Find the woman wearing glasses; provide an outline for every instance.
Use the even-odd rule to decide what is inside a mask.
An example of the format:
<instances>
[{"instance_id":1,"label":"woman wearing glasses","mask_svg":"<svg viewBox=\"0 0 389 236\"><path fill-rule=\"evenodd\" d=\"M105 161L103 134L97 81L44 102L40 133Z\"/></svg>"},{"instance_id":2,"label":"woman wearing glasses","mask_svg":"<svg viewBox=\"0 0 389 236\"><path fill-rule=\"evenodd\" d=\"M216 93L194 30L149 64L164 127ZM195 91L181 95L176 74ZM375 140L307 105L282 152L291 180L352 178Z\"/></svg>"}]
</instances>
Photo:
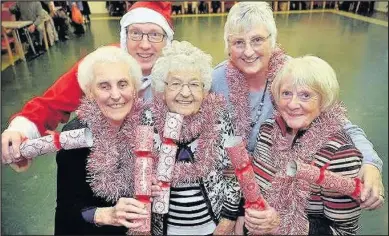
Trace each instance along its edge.
<instances>
[{"instance_id":1,"label":"woman wearing glasses","mask_svg":"<svg viewBox=\"0 0 389 236\"><path fill-rule=\"evenodd\" d=\"M221 94L228 100L231 115L236 134L245 137L248 143L248 151L252 153L257 142L259 128L266 119L273 117L274 109L271 96L270 87L274 78L289 58L276 42L277 38L277 30L271 7L267 2L238 2L231 9L227 17L224 30L225 49L229 56L228 60L221 63L215 68L212 75L213 79L211 91ZM373 149L371 143L367 140L363 131L348 121L344 128L363 155L364 159L360 174L366 185L362 194L365 201L361 204L361 208L374 209L382 205L383 197L379 195L383 192L380 170L382 166L382 161ZM239 229L240 234L244 232Z\"/></svg>"},{"instance_id":2,"label":"woman wearing glasses","mask_svg":"<svg viewBox=\"0 0 389 236\"><path fill-rule=\"evenodd\" d=\"M164 48L162 55L156 62L152 70L152 87L155 92L152 108L155 125L160 137L162 133L167 111L182 114L184 118L180 139L177 143L178 148L171 187L169 211L166 215L155 215L153 230L156 235L212 235L231 234L235 224L240 198L239 186L235 176L229 177L223 176L222 172L231 165L223 146L225 136L232 134L232 128L225 107L225 100L221 97L209 92L211 85L211 57L189 43L173 41L172 46Z\"/></svg>"}]
</instances>

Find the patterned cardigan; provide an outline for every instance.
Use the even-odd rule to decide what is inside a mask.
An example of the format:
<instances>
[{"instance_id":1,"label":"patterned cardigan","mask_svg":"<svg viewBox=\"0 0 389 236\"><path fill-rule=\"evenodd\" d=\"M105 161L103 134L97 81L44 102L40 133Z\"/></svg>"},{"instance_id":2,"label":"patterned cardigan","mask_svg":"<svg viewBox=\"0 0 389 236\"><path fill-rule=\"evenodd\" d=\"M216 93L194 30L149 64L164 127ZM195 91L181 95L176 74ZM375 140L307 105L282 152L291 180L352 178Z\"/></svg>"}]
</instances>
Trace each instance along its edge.
<instances>
[{"instance_id":1,"label":"patterned cardigan","mask_svg":"<svg viewBox=\"0 0 389 236\"><path fill-rule=\"evenodd\" d=\"M223 175L223 170L228 170L232 168L230 160L224 147L225 137L233 134L233 130L230 117L228 112L224 110L219 118L215 128L219 131L219 139L217 143L218 152L218 159L214 170L210 172L207 176L199 181L202 190L205 197L212 220L217 224L221 218L229 219L235 221L237 218L238 211L241 194L239 184L235 176L227 176ZM167 225L166 215L163 215L152 213L152 235L166 235ZM155 146L159 146L161 143L161 139L159 135L155 135L154 139L156 143ZM197 144L196 140L187 146L191 146L194 152L196 151ZM148 123L153 119L151 112L146 112L149 121L143 122Z\"/></svg>"},{"instance_id":2,"label":"patterned cardigan","mask_svg":"<svg viewBox=\"0 0 389 236\"><path fill-rule=\"evenodd\" d=\"M361 210L358 203L352 198L321 187L317 185L310 185L310 196L308 196L308 206L305 211L309 221L309 234L330 235L355 235L359 227L358 220L360 216ZM342 129L332 135L328 141L317 151L311 159L317 167L322 168L327 162L329 165L327 169L338 174L344 175L352 178L357 177L362 161L362 156L358 149L356 149L348 135ZM279 169L275 166L278 158L270 155L274 143L273 136L275 125L281 128L277 130L282 130L285 123L277 122L273 119L269 119L261 126L258 138L258 142L254 153L253 164L257 180L265 196L268 191L272 188L272 181ZM296 137L290 151L292 151L299 142L305 133L299 132ZM289 206L279 206L286 209ZM319 133L315 135L323 135Z\"/></svg>"}]
</instances>

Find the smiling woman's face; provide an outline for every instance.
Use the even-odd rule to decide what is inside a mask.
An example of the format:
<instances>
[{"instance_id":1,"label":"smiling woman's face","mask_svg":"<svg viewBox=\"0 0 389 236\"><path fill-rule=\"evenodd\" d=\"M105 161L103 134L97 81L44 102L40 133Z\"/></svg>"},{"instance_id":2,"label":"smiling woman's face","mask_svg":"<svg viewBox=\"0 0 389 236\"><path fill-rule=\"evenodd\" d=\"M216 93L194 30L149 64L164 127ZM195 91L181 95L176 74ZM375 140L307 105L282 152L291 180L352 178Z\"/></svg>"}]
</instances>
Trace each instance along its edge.
<instances>
[{"instance_id":1,"label":"smiling woman's face","mask_svg":"<svg viewBox=\"0 0 389 236\"><path fill-rule=\"evenodd\" d=\"M204 85L202 80L200 77L200 72L196 71L186 71L174 71L169 73L164 90L164 99L168 108L170 112L174 112L186 116L196 114L199 110L203 100L207 93L204 92Z\"/></svg>"},{"instance_id":2,"label":"smiling woman's face","mask_svg":"<svg viewBox=\"0 0 389 236\"><path fill-rule=\"evenodd\" d=\"M228 49L230 57L230 60L235 66L238 69L246 76L250 76L255 75L263 71L267 70L272 51L271 46L270 34L266 28L263 24L262 24L244 33L235 35L231 35L229 38L229 42Z\"/></svg>"},{"instance_id":3,"label":"smiling woman's face","mask_svg":"<svg viewBox=\"0 0 389 236\"><path fill-rule=\"evenodd\" d=\"M94 67L94 79L91 84L91 98L95 100L103 114L113 126L120 126L128 113L130 112L134 102L136 90L132 79L130 78L128 65L124 63L119 62L117 63L97 63Z\"/></svg>"},{"instance_id":4,"label":"smiling woman's face","mask_svg":"<svg viewBox=\"0 0 389 236\"><path fill-rule=\"evenodd\" d=\"M289 74L283 81L280 88L280 97L277 103L278 110L283 118L287 124L295 133L299 130L308 128L311 123L320 115L321 111L321 99L320 95L311 88L307 86L297 86L293 85L293 80Z\"/></svg>"}]
</instances>

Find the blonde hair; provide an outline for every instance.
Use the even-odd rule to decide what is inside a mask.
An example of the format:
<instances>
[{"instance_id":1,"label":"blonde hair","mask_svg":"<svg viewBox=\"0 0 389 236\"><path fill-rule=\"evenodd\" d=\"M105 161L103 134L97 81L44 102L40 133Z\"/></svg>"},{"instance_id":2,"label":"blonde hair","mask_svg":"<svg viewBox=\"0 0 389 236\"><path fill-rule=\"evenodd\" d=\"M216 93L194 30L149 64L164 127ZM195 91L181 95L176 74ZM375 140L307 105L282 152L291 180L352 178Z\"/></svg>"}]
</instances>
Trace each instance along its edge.
<instances>
[{"instance_id":1,"label":"blonde hair","mask_svg":"<svg viewBox=\"0 0 389 236\"><path fill-rule=\"evenodd\" d=\"M226 22L224 28L224 33L225 51L228 52L228 39L230 35L237 34L242 34L252 29L257 26L262 25L266 27L268 31L271 35L269 39L271 43L271 47L274 49L276 45L277 33L276 23L275 22L272 9L269 3L265 2L238 2L231 8L228 14Z\"/></svg>"},{"instance_id":2,"label":"blonde hair","mask_svg":"<svg viewBox=\"0 0 389 236\"><path fill-rule=\"evenodd\" d=\"M89 54L82 60L78 66L78 74L77 76L80 87L85 94L90 93L91 84L94 78L94 68L96 64L101 63L117 63L121 62L126 64L129 68L129 76L132 80L133 84L137 92L140 88L140 83L142 76L142 72L140 66L136 60L130 55L122 49L115 46L104 46L97 49Z\"/></svg>"},{"instance_id":3,"label":"blonde hair","mask_svg":"<svg viewBox=\"0 0 389 236\"><path fill-rule=\"evenodd\" d=\"M181 41L181 42L174 40L171 46L163 48L162 54L157 60L155 64L152 69L151 75L152 79L152 87L156 90L154 91L163 92L165 87L165 82L170 72L185 71L196 71L200 72L200 77L204 85L204 89L207 93L210 89L212 80L211 71L212 73L212 57L190 43L186 41Z\"/></svg>"},{"instance_id":4,"label":"blonde hair","mask_svg":"<svg viewBox=\"0 0 389 236\"><path fill-rule=\"evenodd\" d=\"M320 107L322 111L325 111L332 106L338 101L339 93L339 86L335 72L331 66L325 61L315 56L308 55L301 57L289 59L282 69L278 74L274 80L271 87L271 91L277 105L280 98L280 89L285 79L289 77L293 80L293 86L306 86L317 92L320 96Z\"/></svg>"}]
</instances>

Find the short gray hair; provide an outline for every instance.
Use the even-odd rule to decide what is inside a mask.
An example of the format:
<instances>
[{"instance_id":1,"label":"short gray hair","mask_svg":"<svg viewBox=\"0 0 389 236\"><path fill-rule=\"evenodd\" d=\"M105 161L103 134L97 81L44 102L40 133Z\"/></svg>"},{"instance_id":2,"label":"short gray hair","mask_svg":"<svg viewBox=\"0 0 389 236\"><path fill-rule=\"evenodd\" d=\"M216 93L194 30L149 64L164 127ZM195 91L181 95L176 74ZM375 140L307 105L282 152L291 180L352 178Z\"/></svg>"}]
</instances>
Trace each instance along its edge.
<instances>
[{"instance_id":1,"label":"short gray hair","mask_svg":"<svg viewBox=\"0 0 389 236\"><path fill-rule=\"evenodd\" d=\"M171 46L165 47L163 49L162 54L157 60L155 64L152 69L151 75L152 79L152 86L156 92L164 92L165 82L170 72L183 71L187 70L190 71L196 71L200 72L200 76L204 85L204 89L207 93L210 89L212 80L211 72L212 74L212 57L190 43L186 41L181 41L181 42L174 40Z\"/></svg>"},{"instance_id":2,"label":"short gray hair","mask_svg":"<svg viewBox=\"0 0 389 236\"><path fill-rule=\"evenodd\" d=\"M140 83L142 76L142 72L140 66L136 60L130 55L122 49L115 46L104 46L97 49L89 54L82 60L78 66L78 74L77 76L80 87L84 93L90 93L90 86L94 78L94 68L97 63L116 63L121 62L126 64L129 68L129 75L137 91L140 89Z\"/></svg>"},{"instance_id":3,"label":"short gray hair","mask_svg":"<svg viewBox=\"0 0 389 236\"><path fill-rule=\"evenodd\" d=\"M284 80L289 76L293 81L294 86L306 86L317 92L320 96L320 107L322 111L325 111L332 107L338 100L339 96L339 86L335 72L331 66L325 61L315 56L308 55L301 57L289 59L274 80L271 87L271 91L277 105L280 98L280 90Z\"/></svg>"},{"instance_id":4,"label":"short gray hair","mask_svg":"<svg viewBox=\"0 0 389 236\"><path fill-rule=\"evenodd\" d=\"M228 52L228 39L230 35L237 34L241 34L248 31L261 24L265 26L271 35L270 40L272 48L274 49L276 45L277 34L277 30L275 20L274 20L272 8L268 2L238 2L231 8L227 16L227 20L224 27L224 31L225 51Z\"/></svg>"}]
</instances>

